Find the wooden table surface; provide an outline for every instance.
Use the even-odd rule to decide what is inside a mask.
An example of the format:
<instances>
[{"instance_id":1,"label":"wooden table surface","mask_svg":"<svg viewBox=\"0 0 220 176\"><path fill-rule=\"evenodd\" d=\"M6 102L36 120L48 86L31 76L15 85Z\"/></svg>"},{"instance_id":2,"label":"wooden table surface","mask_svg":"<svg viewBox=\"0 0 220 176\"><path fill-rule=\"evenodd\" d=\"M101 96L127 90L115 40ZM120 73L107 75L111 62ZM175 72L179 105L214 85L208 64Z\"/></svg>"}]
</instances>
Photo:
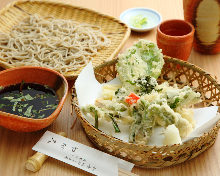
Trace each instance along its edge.
<instances>
[{"instance_id":1,"label":"wooden table surface","mask_svg":"<svg viewBox=\"0 0 220 176\"><path fill-rule=\"evenodd\" d=\"M77 176L84 176L89 174L79 169L50 158L46 161L39 172L35 173L25 170L24 164L28 157L34 153L32 150L33 145L37 142L45 131L48 130L55 132L63 131L67 133L68 138L72 139L89 146L93 146L86 136L78 120L73 130L71 128L74 118L71 114L70 102L70 93L61 113L55 122L48 128L37 132L27 133L14 132L1 127L0 128L0 176L68 176L72 175ZM162 16L162 20L171 19L183 19L183 13L182 0L62 0L67 3L79 6L90 8L95 10L112 16L119 17L120 13L128 8L137 7L145 7L157 10ZM215 144L209 149L192 160L176 166L162 169L146 169L135 167L131 172L141 175L149 175L154 176L159 175L168 176L172 175L211 176L217 176L220 172L220 137L218 137ZM220 54L216 55L202 55L194 51L193 50L188 61L200 67L220 79L220 74L219 70L220 66ZM147 33L132 33L122 50L132 45L133 42L140 38L144 38L156 42L156 30L153 30ZM7 4L15 0L0 0L0 8L3 8Z\"/></svg>"}]
</instances>

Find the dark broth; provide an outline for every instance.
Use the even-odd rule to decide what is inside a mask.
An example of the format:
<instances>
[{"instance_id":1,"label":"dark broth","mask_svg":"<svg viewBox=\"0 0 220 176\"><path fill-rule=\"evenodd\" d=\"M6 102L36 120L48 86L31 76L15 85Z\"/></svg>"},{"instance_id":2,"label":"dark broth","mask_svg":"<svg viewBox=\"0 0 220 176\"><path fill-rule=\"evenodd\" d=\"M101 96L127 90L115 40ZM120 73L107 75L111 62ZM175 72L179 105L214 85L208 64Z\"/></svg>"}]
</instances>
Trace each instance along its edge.
<instances>
[{"instance_id":1,"label":"dark broth","mask_svg":"<svg viewBox=\"0 0 220 176\"><path fill-rule=\"evenodd\" d=\"M49 86L44 86L39 84L27 83L22 82L22 83L1 88L0 91L0 111L2 111L13 114L21 116L30 118L39 119L45 118L52 114L57 107L59 103L59 100L54 90L48 87Z\"/></svg>"}]
</instances>

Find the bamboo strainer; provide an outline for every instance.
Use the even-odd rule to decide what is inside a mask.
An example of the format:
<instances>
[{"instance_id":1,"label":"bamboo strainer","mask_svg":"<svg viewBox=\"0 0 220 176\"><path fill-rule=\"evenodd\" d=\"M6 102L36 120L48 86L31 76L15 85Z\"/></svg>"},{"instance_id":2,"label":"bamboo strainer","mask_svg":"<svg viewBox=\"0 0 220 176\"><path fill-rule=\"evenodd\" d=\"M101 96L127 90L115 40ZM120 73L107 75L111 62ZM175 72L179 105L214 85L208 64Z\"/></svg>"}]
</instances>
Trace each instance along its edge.
<instances>
[{"instance_id":1,"label":"bamboo strainer","mask_svg":"<svg viewBox=\"0 0 220 176\"><path fill-rule=\"evenodd\" d=\"M75 110L77 115L80 120L83 127L91 142L95 144L99 149L108 153L129 161L134 163L135 165L148 168L158 168L165 167L178 164L191 159L195 157L213 145L216 139L220 125L220 121L217 122L216 125L211 128L209 132L202 135L202 136L186 142L181 145L177 144L169 146L152 146L128 143L113 137L109 136L95 128L84 119L77 104L78 102L75 96L75 89L73 86L72 91L72 105ZM201 93L202 102L196 106L205 107L215 105L220 106L220 85L210 75L198 67L192 64L176 59L166 56L164 56L165 63L160 77L158 78L158 82L168 81L170 85L176 84L180 87L187 85L191 86L192 88ZM101 83L106 82L116 77L117 73L115 66L117 60L113 60L95 68L95 72L97 80Z\"/></svg>"},{"instance_id":2,"label":"bamboo strainer","mask_svg":"<svg viewBox=\"0 0 220 176\"><path fill-rule=\"evenodd\" d=\"M60 19L71 19L80 23L85 23L100 26L102 31L111 41L111 45L99 51L97 55L93 57L93 62L92 60L94 66L101 64L107 60L113 59L119 52L121 48L130 35L130 28L119 20L113 17L106 15L100 13L89 9L74 6L59 2L43 0L20 0L8 5L0 11L0 32L5 33L9 33L13 26L14 26L28 16L32 14L37 14L44 17L51 16ZM75 72L67 72L64 76L68 79L75 79L78 75L82 69L82 68ZM4 62L0 58L0 67L6 68L10 68L13 66Z\"/></svg>"}]
</instances>

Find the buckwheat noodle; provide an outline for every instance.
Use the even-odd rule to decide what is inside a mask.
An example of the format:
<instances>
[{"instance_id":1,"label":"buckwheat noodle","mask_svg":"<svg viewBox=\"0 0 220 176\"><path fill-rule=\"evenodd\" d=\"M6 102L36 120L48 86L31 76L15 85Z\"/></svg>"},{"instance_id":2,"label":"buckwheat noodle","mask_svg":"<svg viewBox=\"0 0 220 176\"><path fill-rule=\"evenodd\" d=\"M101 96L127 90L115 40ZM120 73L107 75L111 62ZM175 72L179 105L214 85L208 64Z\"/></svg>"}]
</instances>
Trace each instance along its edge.
<instances>
[{"instance_id":1,"label":"buckwheat noodle","mask_svg":"<svg viewBox=\"0 0 220 176\"><path fill-rule=\"evenodd\" d=\"M80 24L71 20L56 19L51 17L42 18L37 15L31 15L23 21L13 28L10 34L0 34L0 59L9 64L15 66L21 66L28 65L45 67L59 71L60 73L64 73L78 70L81 67L87 64L92 57L97 54L98 50L110 45L110 41L101 31L100 27L94 26L87 24Z\"/></svg>"}]
</instances>

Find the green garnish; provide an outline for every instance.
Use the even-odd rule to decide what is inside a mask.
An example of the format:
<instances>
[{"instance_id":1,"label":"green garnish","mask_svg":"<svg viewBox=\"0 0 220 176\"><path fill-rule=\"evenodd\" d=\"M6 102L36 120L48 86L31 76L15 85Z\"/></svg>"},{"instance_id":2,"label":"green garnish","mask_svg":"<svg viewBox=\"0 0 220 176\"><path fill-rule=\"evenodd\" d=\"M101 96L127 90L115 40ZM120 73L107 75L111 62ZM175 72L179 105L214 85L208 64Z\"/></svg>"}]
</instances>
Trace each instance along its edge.
<instances>
[{"instance_id":1,"label":"green garnish","mask_svg":"<svg viewBox=\"0 0 220 176\"><path fill-rule=\"evenodd\" d=\"M20 108L18 108L18 112L22 112L22 109Z\"/></svg>"},{"instance_id":2,"label":"green garnish","mask_svg":"<svg viewBox=\"0 0 220 176\"><path fill-rule=\"evenodd\" d=\"M57 104L50 104L46 105L47 108L56 109L57 108Z\"/></svg>"},{"instance_id":3,"label":"green garnish","mask_svg":"<svg viewBox=\"0 0 220 176\"><path fill-rule=\"evenodd\" d=\"M170 108L175 109L176 108L178 103L179 103L180 99L177 97L174 102L170 104Z\"/></svg>"},{"instance_id":4,"label":"green garnish","mask_svg":"<svg viewBox=\"0 0 220 176\"><path fill-rule=\"evenodd\" d=\"M157 82L154 82L152 83L151 79L154 79L150 76L146 76L142 78L139 78L136 80L135 81L138 86L140 86L140 89L141 93L148 94L152 92L152 90L154 90L157 84L155 83Z\"/></svg>"},{"instance_id":5,"label":"green garnish","mask_svg":"<svg viewBox=\"0 0 220 176\"><path fill-rule=\"evenodd\" d=\"M56 109L58 105L56 104L50 104L52 105L47 105L46 108L42 109L39 110L39 113L44 111L52 109Z\"/></svg>"},{"instance_id":6,"label":"green garnish","mask_svg":"<svg viewBox=\"0 0 220 176\"><path fill-rule=\"evenodd\" d=\"M98 128L98 117L97 110L95 110L94 114L95 112L95 128L99 129Z\"/></svg>"},{"instance_id":7,"label":"green garnish","mask_svg":"<svg viewBox=\"0 0 220 176\"><path fill-rule=\"evenodd\" d=\"M130 22L133 27L138 28L143 28L144 25L147 24L147 17L145 17L141 14L131 17Z\"/></svg>"},{"instance_id":8,"label":"green garnish","mask_svg":"<svg viewBox=\"0 0 220 176\"><path fill-rule=\"evenodd\" d=\"M120 131L120 130L117 123L116 122L113 117L113 114L110 113L109 116L111 118L113 126L115 130L115 133L119 133Z\"/></svg>"},{"instance_id":9,"label":"green garnish","mask_svg":"<svg viewBox=\"0 0 220 176\"><path fill-rule=\"evenodd\" d=\"M3 97L3 99L12 100L13 100L14 97Z\"/></svg>"},{"instance_id":10,"label":"green garnish","mask_svg":"<svg viewBox=\"0 0 220 176\"><path fill-rule=\"evenodd\" d=\"M15 102L12 109L14 112L16 109L16 105L17 107L18 102Z\"/></svg>"},{"instance_id":11,"label":"green garnish","mask_svg":"<svg viewBox=\"0 0 220 176\"><path fill-rule=\"evenodd\" d=\"M41 119L45 117L45 115L43 114L39 116L38 115L38 119Z\"/></svg>"},{"instance_id":12,"label":"green garnish","mask_svg":"<svg viewBox=\"0 0 220 176\"><path fill-rule=\"evenodd\" d=\"M131 84L131 85L135 85L136 83L129 80L127 80L125 81Z\"/></svg>"},{"instance_id":13,"label":"green garnish","mask_svg":"<svg viewBox=\"0 0 220 176\"><path fill-rule=\"evenodd\" d=\"M160 92L164 89L162 88L160 89L154 89L158 92Z\"/></svg>"},{"instance_id":14,"label":"green garnish","mask_svg":"<svg viewBox=\"0 0 220 176\"><path fill-rule=\"evenodd\" d=\"M117 95L119 93L120 89L117 89L117 91L115 91L115 95Z\"/></svg>"},{"instance_id":15,"label":"green garnish","mask_svg":"<svg viewBox=\"0 0 220 176\"><path fill-rule=\"evenodd\" d=\"M33 105L32 105L30 106L29 106L24 114L25 116L30 117L32 115L31 111L33 107Z\"/></svg>"},{"instance_id":16,"label":"green garnish","mask_svg":"<svg viewBox=\"0 0 220 176\"><path fill-rule=\"evenodd\" d=\"M29 106L28 105L28 104L24 104L23 107Z\"/></svg>"},{"instance_id":17,"label":"green garnish","mask_svg":"<svg viewBox=\"0 0 220 176\"><path fill-rule=\"evenodd\" d=\"M24 96L25 100L33 100L34 98L29 94L28 94Z\"/></svg>"},{"instance_id":18,"label":"green garnish","mask_svg":"<svg viewBox=\"0 0 220 176\"><path fill-rule=\"evenodd\" d=\"M95 116L95 128L98 129L98 116L97 111L94 107L90 107L90 112L93 112Z\"/></svg>"}]
</instances>

